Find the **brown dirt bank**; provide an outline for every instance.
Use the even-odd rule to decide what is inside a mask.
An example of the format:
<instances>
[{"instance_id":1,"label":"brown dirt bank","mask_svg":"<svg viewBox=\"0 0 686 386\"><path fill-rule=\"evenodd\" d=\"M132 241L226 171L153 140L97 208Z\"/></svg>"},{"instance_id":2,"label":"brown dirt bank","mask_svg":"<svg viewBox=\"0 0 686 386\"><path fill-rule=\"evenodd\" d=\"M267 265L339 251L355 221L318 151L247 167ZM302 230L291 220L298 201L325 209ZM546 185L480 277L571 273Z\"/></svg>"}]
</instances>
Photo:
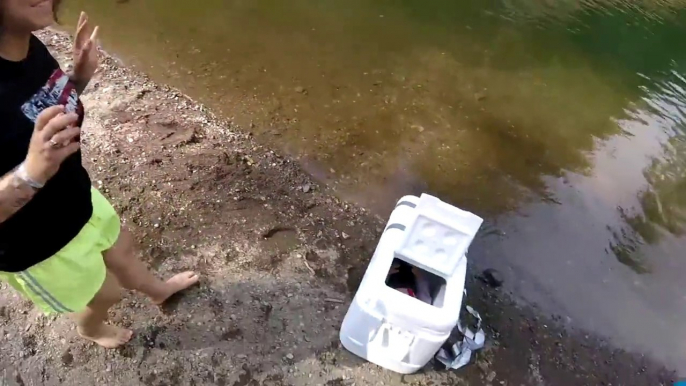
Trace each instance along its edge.
<instances>
[{"instance_id":1,"label":"brown dirt bank","mask_svg":"<svg viewBox=\"0 0 686 386\"><path fill-rule=\"evenodd\" d=\"M4 285L0 288L0 385L222 385L239 386L330 385L670 385L673 373L643 357L617 350L593 337L559 328L555 321L537 316L536 310L516 306L503 294L470 280L468 301L481 311L489 328L490 343L468 368L455 372L427 370L412 376L399 376L357 359L340 347L337 335L340 323L385 221L356 206L341 202L314 181L294 162L253 140L249 134L218 118L177 91L150 82L145 76L121 67L111 58L107 58L84 99L89 115L84 129L85 157L95 185L111 199L141 243L143 255L161 275L182 269L195 269L203 275L202 284L160 311L130 293L111 315L115 322L135 329L135 341L119 351L107 351L77 338L71 324L62 318L43 317ZM60 33L47 31L39 35L64 63L69 53L69 37Z\"/></svg>"}]
</instances>

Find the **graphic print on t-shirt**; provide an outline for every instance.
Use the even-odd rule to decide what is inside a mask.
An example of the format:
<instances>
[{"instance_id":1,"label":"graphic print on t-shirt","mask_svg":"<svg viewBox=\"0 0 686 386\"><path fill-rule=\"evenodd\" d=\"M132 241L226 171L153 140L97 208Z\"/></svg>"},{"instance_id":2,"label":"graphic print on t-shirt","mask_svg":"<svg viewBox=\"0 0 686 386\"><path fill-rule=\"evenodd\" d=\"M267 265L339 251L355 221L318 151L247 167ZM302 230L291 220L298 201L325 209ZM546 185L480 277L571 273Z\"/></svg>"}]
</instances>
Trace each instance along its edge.
<instances>
[{"instance_id":1,"label":"graphic print on t-shirt","mask_svg":"<svg viewBox=\"0 0 686 386\"><path fill-rule=\"evenodd\" d=\"M69 79L68 75L64 73L61 69L57 69L53 73L45 85L26 102L22 105L21 109L25 116L34 122L39 114L47 108L57 105L64 105L67 113L76 112L81 118L83 115L83 107L79 100L75 86Z\"/></svg>"}]
</instances>

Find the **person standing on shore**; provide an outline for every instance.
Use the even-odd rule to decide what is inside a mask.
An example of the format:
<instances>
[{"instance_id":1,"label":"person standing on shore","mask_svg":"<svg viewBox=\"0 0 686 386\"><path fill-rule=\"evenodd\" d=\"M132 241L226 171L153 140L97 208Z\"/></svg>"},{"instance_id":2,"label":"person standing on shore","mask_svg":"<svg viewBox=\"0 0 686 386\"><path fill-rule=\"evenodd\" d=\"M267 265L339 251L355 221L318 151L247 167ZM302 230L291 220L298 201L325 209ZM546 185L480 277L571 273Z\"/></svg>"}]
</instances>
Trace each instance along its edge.
<instances>
[{"instance_id":1,"label":"person standing on shore","mask_svg":"<svg viewBox=\"0 0 686 386\"><path fill-rule=\"evenodd\" d=\"M136 256L135 243L131 234L121 226L119 217L107 199L92 186L88 173L82 165L80 147L80 131L84 118L84 109L78 97L93 77L98 65L97 37L98 27L92 27L85 12L80 16L74 41L74 68L71 74L64 73L43 43L32 32L53 25L60 0L0 0L0 137L0 263L0 280L5 281L47 313L67 314L76 321L79 335L107 348L115 348L131 340L132 331L106 324L108 309L121 299L121 287L139 291L159 305L172 295L197 283L200 277L192 272L181 273L164 282L155 277Z\"/></svg>"}]
</instances>

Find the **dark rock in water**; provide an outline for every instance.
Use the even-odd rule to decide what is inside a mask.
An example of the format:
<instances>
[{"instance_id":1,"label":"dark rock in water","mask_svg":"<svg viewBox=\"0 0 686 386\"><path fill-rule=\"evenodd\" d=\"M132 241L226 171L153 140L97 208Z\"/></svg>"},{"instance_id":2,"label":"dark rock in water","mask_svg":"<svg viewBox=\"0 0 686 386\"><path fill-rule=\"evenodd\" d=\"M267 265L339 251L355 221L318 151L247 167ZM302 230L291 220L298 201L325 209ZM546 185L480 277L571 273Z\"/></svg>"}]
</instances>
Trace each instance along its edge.
<instances>
[{"instance_id":1,"label":"dark rock in water","mask_svg":"<svg viewBox=\"0 0 686 386\"><path fill-rule=\"evenodd\" d=\"M501 273L495 269L487 269L482 272L482 275L478 278L488 285L494 288L497 288L503 285L504 280Z\"/></svg>"}]
</instances>

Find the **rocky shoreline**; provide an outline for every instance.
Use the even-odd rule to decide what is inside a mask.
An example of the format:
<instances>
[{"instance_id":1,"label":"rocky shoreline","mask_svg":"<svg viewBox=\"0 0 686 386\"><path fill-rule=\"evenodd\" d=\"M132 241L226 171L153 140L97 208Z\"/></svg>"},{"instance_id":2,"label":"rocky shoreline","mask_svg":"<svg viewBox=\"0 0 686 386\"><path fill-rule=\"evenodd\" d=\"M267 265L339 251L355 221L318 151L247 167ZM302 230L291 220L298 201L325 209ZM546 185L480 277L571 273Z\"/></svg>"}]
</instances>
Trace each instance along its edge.
<instances>
[{"instance_id":1,"label":"rocky shoreline","mask_svg":"<svg viewBox=\"0 0 686 386\"><path fill-rule=\"evenodd\" d=\"M63 318L44 317L2 284L0 288L0 385L229 385L234 386L339 385L671 385L674 373L642 356L617 350L597 338L559 327L555 320L539 316L535 309L517 306L507 295L470 278L468 302L480 310L488 328L489 344L468 367L455 372L428 368L410 377L393 374L354 357L339 346L338 328L383 228L384 220L357 206L338 200L326 187L318 184L294 161L256 140L246 131L218 117L177 90L153 83L144 75L120 66L113 57L107 57L83 98L88 113L83 136L84 156L94 183L111 200L140 242L143 257L161 276L180 269L193 269L203 274L202 284L160 310L132 293L112 312L112 321L135 330L134 341L121 350L107 351L77 338L71 324ZM69 36L57 31L42 31L39 36L66 67L70 50Z\"/></svg>"}]
</instances>

